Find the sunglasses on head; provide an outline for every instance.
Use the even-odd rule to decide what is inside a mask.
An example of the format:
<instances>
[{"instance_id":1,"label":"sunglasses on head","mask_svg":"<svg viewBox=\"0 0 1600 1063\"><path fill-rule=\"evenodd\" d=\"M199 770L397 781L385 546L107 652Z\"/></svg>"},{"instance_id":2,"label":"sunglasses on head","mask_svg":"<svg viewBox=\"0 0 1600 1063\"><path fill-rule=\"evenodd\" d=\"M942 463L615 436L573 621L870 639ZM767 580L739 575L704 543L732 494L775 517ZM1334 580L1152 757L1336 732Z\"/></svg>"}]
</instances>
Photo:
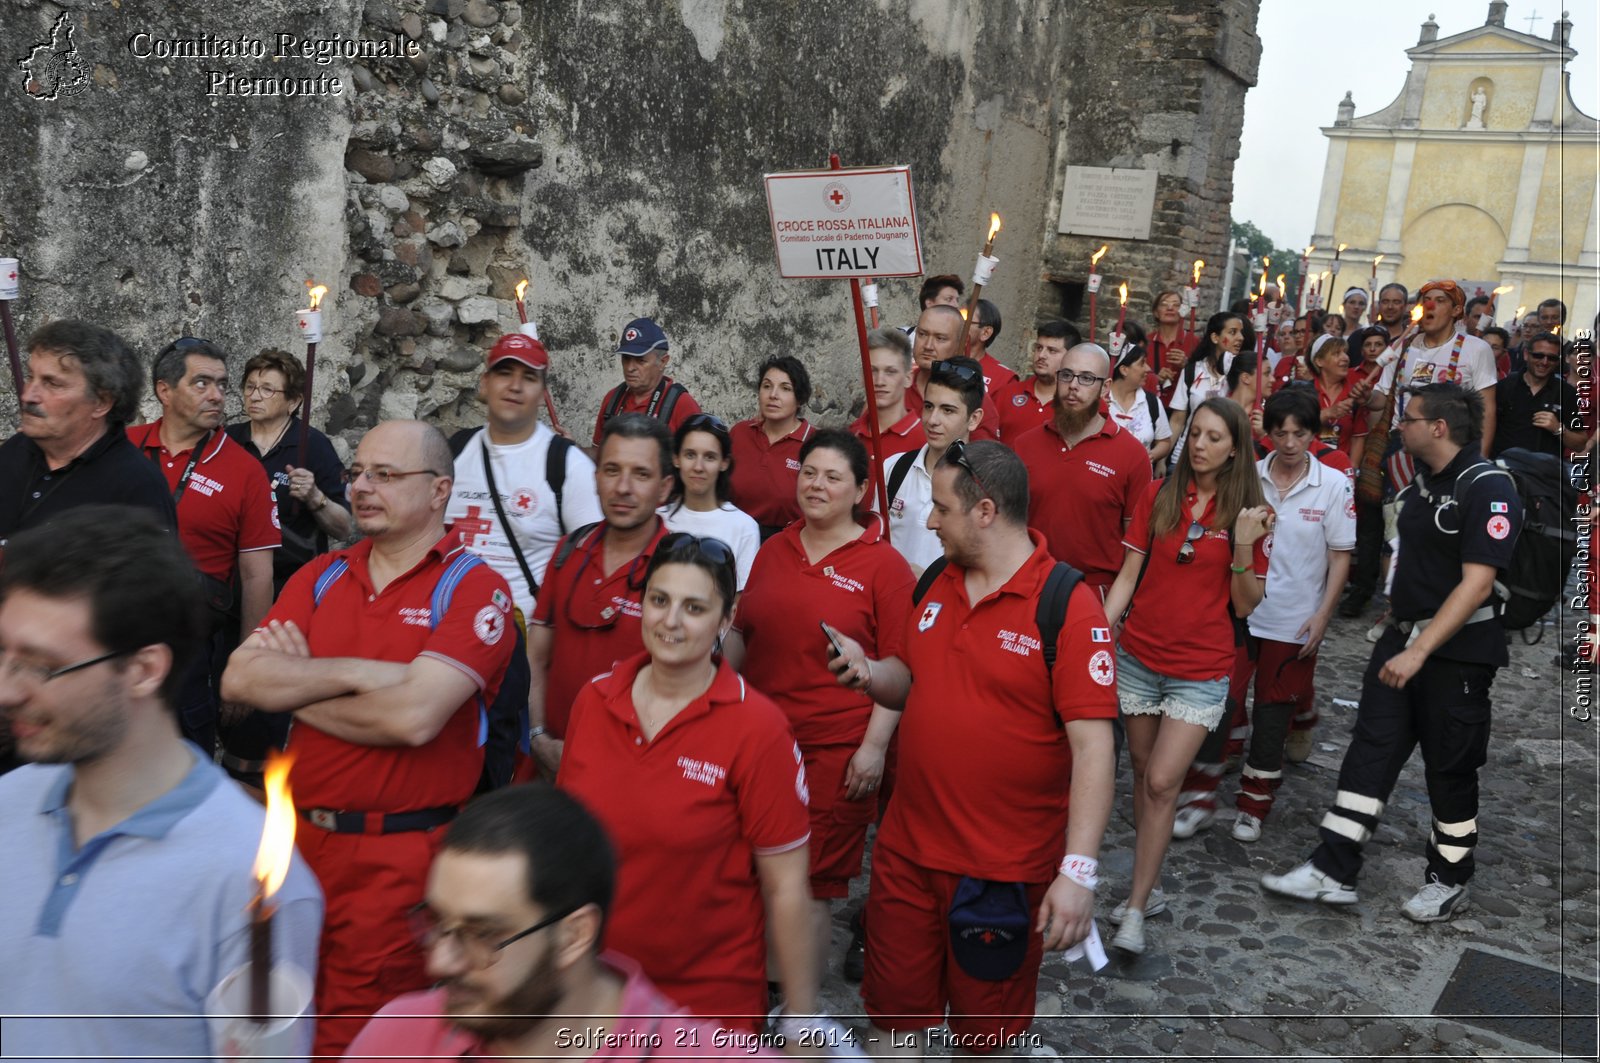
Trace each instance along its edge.
<instances>
[{"instance_id":1,"label":"sunglasses on head","mask_svg":"<svg viewBox=\"0 0 1600 1063\"><path fill-rule=\"evenodd\" d=\"M933 363L930 370L930 376L949 375L968 383L981 378L981 370L974 365L950 360L940 360Z\"/></svg>"},{"instance_id":2,"label":"sunglasses on head","mask_svg":"<svg viewBox=\"0 0 1600 1063\"><path fill-rule=\"evenodd\" d=\"M711 537L702 537L686 532L675 532L662 538L656 549L658 554L665 557L682 552L692 552L714 565L735 565L735 559L732 549L721 540Z\"/></svg>"},{"instance_id":3,"label":"sunglasses on head","mask_svg":"<svg viewBox=\"0 0 1600 1063\"><path fill-rule=\"evenodd\" d=\"M973 465L967 453L967 442L958 439L949 445L945 455L949 462L966 471L987 498L993 499L993 495Z\"/></svg>"},{"instance_id":4,"label":"sunglasses on head","mask_svg":"<svg viewBox=\"0 0 1600 1063\"><path fill-rule=\"evenodd\" d=\"M685 421L682 427L683 432L707 429L726 435L729 430L725 422L714 415L702 412L694 415Z\"/></svg>"},{"instance_id":5,"label":"sunglasses on head","mask_svg":"<svg viewBox=\"0 0 1600 1063\"><path fill-rule=\"evenodd\" d=\"M1204 535L1205 527L1197 521L1193 521L1187 531L1184 542L1180 547L1176 560L1180 564L1188 564L1193 562L1195 555L1195 543Z\"/></svg>"}]
</instances>

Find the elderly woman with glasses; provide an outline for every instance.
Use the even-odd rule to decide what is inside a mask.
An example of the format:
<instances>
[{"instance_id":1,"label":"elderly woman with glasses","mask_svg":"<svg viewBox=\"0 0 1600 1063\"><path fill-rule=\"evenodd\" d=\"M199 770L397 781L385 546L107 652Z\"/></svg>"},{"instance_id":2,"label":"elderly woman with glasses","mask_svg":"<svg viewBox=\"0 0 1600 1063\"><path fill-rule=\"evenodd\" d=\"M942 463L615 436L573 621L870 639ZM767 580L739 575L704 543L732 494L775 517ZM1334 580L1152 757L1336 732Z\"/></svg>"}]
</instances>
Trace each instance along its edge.
<instances>
[{"instance_id":1,"label":"elderly woman with glasses","mask_svg":"<svg viewBox=\"0 0 1600 1063\"><path fill-rule=\"evenodd\" d=\"M1170 839L1182 780L1206 736L1223 718L1235 655L1235 626L1261 602L1268 565L1267 535L1273 523L1257 474L1249 418L1234 401L1216 396L1201 404L1188 424L1188 437L1170 478L1152 483L1135 510L1124 539L1125 561L1105 600L1106 617L1120 624L1116 657L1118 686L1134 777L1135 857L1130 895L1109 916L1120 927L1111 945L1135 954L1145 951L1144 919L1165 909L1166 901L1157 881Z\"/></svg>"},{"instance_id":2,"label":"elderly woman with glasses","mask_svg":"<svg viewBox=\"0 0 1600 1063\"><path fill-rule=\"evenodd\" d=\"M897 661L903 651L912 603L913 576L906 560L883 536L881 517L861 509L869 485L867 449L847 430L829 428L814 435L801 450L797 500L803 517L762 546L738 610L727 653L746 679L773 698L787 716L799 742L810 787L812 933L816 972L820 975L829 937L831 900L848 896L850 880L860 873L867 829L875 816L888 745L898 723L898 713L875 704L862 688L843 687L829 667L840 633L862 644L870 658Z\"/></svg>"},{"instance_id":3,"label":"elderly woman with glasses","mask_svg":"<svg viewBox=\"0 0 1600 1063\"><path fill-rule=\"evenodd\" d=\"M729 622L735 596L735 558L724 542L676 532L659 541L646 571L641 620L644 651L585 684L575 705L556 782L595 813L616 846L619 862L616 898L606 932L606 947L633 958L671 1000L735 1030L759 1030L768 1008L767 955L769 939L789 1015L812 1015L817 1005L807 868L807 777L787 721L774 704L715 654Z\"/></svg>"},{"instance_id":4,"label":"elderly woman with glasses","mask_svg":"<svg viewBox=\"0 0 1600 1063\"><path fill-rule=\"evenodd\" d=\"M688 419L679 427L674 436L675 486L667 504L658 511L668 529L718 539L732 548L736 561L738 592L744 591L761 538L758 522L728 501L733 464L729 427L714 415L699 413Z\"/></svg>"},{"instance_id":5,"label":"elderly woman with glasses","mask_svg":"<svg viewBox=\"0 0 1600 1063\"><path fill-rule=\"evenodd\" d=\"M275 592L280 592L287 579L311 558L328 550L331 542L349 539L353 532L348 500L343 489L341 464L329 438L313 427L306 434L306 452L300 451L301 419L297 415L303 399L305 372L301 363L285 350L265 349L246 363L242 383L243 406L246 420L227 426L226 433L260 461L274 488L284 543L273 555Z\"/></svg>"}]
</instances>

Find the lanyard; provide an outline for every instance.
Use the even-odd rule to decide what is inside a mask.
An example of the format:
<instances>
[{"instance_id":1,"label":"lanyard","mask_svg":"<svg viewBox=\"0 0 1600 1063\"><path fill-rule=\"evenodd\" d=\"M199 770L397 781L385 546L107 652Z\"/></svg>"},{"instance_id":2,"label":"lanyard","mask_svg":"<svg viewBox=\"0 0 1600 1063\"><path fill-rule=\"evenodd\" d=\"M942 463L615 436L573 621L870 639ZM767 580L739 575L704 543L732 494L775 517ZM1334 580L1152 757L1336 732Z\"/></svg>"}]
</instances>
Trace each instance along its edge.
<instances>
[{"instance_id":1,"label":"lanyard","mask_svg":"<svg viewBox=\"0 0 1600 1063\"><path fill-rule=\"evenodd\" d=\"M202 452L212 439L215 430L206 433L195 445L191 452L191 456L173 491L173 501L175 508L184 493L190 478ZM159 454L161 446L158 435L156 441L155 453L151 452L149 433L147 433L143 447L147 456L159 466Z\"/></svg>"},{"instance_id":2,"label":"lanyard","mask_svg":"<svg viewBox=\"0 0 1600 1063\"><path fill-rule=\"evenodd\" d=\"M667 377L663 375L653 390L645 413L647 417L655 418L668 387ZM621 385L615 393L615 400L607 414L607 420L619 414L622 410L627 400L627 392L626 385Z\"/></svg>"},{"instance_id":3,"label":"lanyard","mask_svg":"<svg viewBox=\"0 0 1600 1063\"><path fill-rule=\"evenodd\" d=\"M1458 367L1466 334L1462 332L1456 332L1445 376L1446 382L1459 382L1459 374ZM1408 398L1404 395L1401 374L1405 359L1403 354L1396 369L1392 383L1397 399L1395 419L1390 428L1398 428L1399 419L1403 417ZM1406 354L1411 349L1407 346Z\"/></svg>"}]
</instances>

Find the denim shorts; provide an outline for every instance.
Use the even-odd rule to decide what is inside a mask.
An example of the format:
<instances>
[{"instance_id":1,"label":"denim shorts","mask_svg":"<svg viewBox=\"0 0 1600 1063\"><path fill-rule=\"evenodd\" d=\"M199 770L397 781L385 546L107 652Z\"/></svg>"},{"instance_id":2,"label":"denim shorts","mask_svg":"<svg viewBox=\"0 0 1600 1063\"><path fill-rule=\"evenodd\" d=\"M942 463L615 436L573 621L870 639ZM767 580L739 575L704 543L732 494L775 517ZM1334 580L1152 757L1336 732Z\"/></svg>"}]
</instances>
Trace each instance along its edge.
<instances>
[{"instance_id":1,"label":"denim shorts","mask_svg":"<svg viewBox=\"0 0 1600 1063\"><path fill-rule=\"evenodd\" d=\"M1119 644L1116 651L1117 683L1121 712L1126 715L1164 715L1211 730L1220 722L1226 710L1229 687L1229 676L1206 680L1181 679L1164 676L1152 670L1122 649Z\"/></svg>"}]
</instances>

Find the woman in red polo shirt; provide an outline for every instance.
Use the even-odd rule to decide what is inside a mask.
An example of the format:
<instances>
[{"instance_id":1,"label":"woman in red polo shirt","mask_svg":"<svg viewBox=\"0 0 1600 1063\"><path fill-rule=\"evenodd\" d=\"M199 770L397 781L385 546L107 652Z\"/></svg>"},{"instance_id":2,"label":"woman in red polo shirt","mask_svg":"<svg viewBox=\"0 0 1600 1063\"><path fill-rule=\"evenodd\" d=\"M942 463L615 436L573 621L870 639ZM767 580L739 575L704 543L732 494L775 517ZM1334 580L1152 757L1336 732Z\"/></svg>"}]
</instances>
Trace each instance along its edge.
<instances>
[{"instance_id":1,"label":"woman in red polo shirt","mask_svg":"<svg viewBox=\"0 0 1600 1063\"><path fill-rule=\"evenodd\" d=\"M1136 846L1130 897L1110 913L1112 923L1121 923L1111 945L1136 954L1144 951L1144 916L1164 910L1167 901L1156 885L1172 831L1181 782L1208 732L1222 720L1235 653L1234 618L1244 619L1262 599L1272 515L1265 505L1256 469L1249 421L1242 407L1227 398L1214 397L1201 404L1190 423L1186 444L1169 478L1153 482L1134 512L1125 537L1125 561L1104 602L1108 618L1123 618L1117 648L1118 690L1132 764Z\"/></svg>"},{"instance_id":2,"label":"woman in red polo shirt","mask_svg":"<svg viewBox=\"0 0 1600 1063\"><path fill-rule=\"evenodd\" d=\"M1365 396L1370 389L1358 387L1361 377L1350 370L1351 361L1345 340L1324 335L1315 341L1307 360L1313 375L1313 384L1321 410L1321 420L1318 436L1321 442L1344 453L1353 467L1359 467L1368 429ZM1378 356L1387 345L1386 334L1379 330L1366 337L1376 340Z\"/></svg>"},{"instance_id":3,"label":"woman in red polo shirt","mask_svg":"<svg viewBox=\"0 0 1600 1063\"><path fill-rule=\"evenodd\" d=\"M606 947L633 958L668 997L699 1015L736 1029L759 1030L767 1009L767 943L770 939L789 1014L815 1015L816 995L807 863L806 780L798 748L781 711L713 654L729 620L735 596L734 554L720 541L677 532L660 540L647 570L640 622L645 651L586 683L573 708L557 784L579 798L603 823L619 854L616 896L606 931Z\"/></svg>"},{"instance_id":4,"label":"woman in red polo shirt","mask_svg":"<svg viewBox=\"0 0 1600 1063\"><path fill-rule=\"evenodd\" d=\"M847 897L850 880L860 873L867 829L875 815L888 744L898 723L899 713L876 705L860 691L842 686L828 667L832 646L821 624L860 642L873 659L897 658L903 652L915 580L905 559L883 536L880 517L859 509L868 489L868 453L858 438L846 430L821 430L802 447L798 494L802 518L761 547L739 606L727 652L747 680L773 698L789 719L803 754L810 787L811 854L810 875L818 974L824 969L832 899Z\"/></svg>"},{"instance_id":5,"label":"woman in red polo shirt","mask_svg":"<svg viewBox=\"0 0 1600 1063\"><path fill-rule=\"evenodd\" d=\"M811 396L811 385L805 365L791 355L770 356L761 366L758 388L758 417L736 423L731 432L733 464L729 501L757 520L764 541L800 516L795 491L799 469L799 449L816 431L801 415Z\"/></svg>"}]
</instances>

